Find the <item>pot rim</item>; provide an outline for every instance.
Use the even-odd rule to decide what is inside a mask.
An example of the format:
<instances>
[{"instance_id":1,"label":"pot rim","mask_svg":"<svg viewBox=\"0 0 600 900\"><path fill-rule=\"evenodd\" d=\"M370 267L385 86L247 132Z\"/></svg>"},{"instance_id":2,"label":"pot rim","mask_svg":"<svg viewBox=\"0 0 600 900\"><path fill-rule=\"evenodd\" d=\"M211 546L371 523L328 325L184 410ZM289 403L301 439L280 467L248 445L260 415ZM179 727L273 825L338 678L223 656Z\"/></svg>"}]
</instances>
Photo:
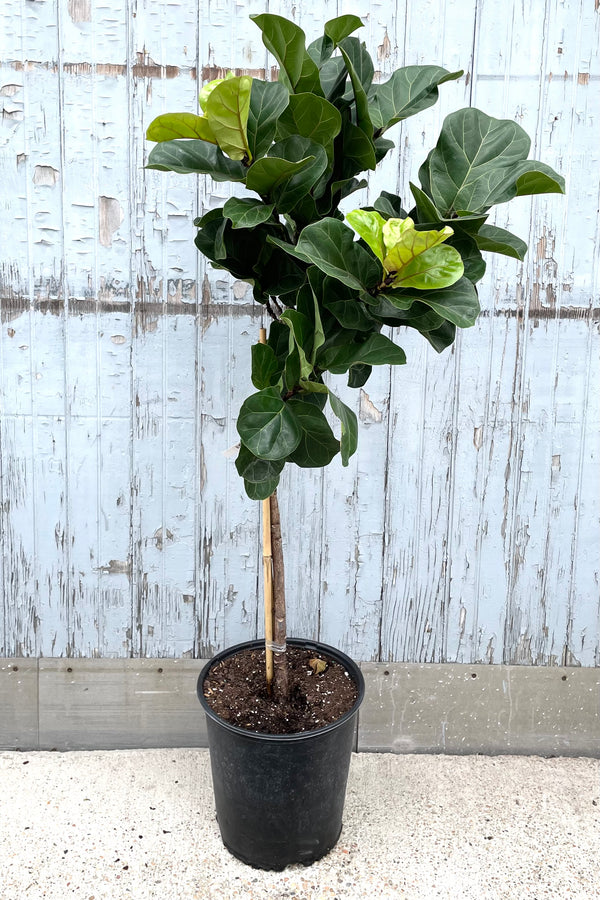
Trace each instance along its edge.
<instances>
[{"instance_id":1,"label":"pot rim","mask_svg":"<svg viewBox=\"0 0 600 900\"><path fill-rule=\"evenodd\" d=\"M237 644L223 650L213 656L205 665L199 675L197 683L197 696L206 715L219 726L235 734L256 740L290 743L308 740L335 730L356 715L365 695L365 684L363 675L357 663L339 649L318 641L298 638L287 638L287 644L312 649L329 656L345 666L357 686L358 696L353 706L337 720L317 729L287 734L274 734L246 729L228 722L219 716L209 705L203 693L204 680L215 663L248 649L261 649L264 645L264 639L258 639Z\"/></svg>"}]
</instances>

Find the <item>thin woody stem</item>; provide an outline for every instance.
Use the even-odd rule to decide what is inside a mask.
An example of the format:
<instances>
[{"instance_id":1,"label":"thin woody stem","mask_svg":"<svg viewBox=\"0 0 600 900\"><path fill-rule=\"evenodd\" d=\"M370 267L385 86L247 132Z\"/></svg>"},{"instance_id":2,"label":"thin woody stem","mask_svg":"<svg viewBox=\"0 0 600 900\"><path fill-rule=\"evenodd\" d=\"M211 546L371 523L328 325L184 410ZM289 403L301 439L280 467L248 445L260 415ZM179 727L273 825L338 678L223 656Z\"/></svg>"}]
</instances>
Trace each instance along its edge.
<instances>
[{"instance_id":1,"label":"thin woody stem","mask_svg":"<svg viewBox=\"0 0 600 900\"><path fill-rule=\"evenodd\" d=\"M271 543L273 574L273 640L275 645L284 647L286 643L286 617L284 571L284 564L279 510L276 491L270 496L271 530ZM287 659L287 653L283 651L273 653L274 673L273 685L275 698L281 700L287 699L289 695L289 683Z\"/></svg>"}]
</instances>

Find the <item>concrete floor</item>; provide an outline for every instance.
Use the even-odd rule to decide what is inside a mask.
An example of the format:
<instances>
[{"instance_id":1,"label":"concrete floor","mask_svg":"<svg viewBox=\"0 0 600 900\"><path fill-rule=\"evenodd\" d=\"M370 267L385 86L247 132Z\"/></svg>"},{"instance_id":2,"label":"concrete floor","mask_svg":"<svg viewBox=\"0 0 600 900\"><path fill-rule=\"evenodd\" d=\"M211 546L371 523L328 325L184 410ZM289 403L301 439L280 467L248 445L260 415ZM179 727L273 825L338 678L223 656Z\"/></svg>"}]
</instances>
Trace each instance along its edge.
<instances>
[{"instance_id":1,"label":"concrete floor","mask_svg":"<svg viewBox=\"0 0 600 900\"><path fill-rule=\"evenodd\" d=\"M600 897L600 761L580 758L405 756L364 754L353 756L342 835L332 854L310 867L290 867L280 874L256 871L235 860L221 845L213 807L208 751L190 749L53 753L0 752L0 900L66 900L73 897L83 900L147 900L228 900L232 898L285 900L371 900L435 900L513 900L550 898L588 900Z\"/></svg>"}]
</instances>

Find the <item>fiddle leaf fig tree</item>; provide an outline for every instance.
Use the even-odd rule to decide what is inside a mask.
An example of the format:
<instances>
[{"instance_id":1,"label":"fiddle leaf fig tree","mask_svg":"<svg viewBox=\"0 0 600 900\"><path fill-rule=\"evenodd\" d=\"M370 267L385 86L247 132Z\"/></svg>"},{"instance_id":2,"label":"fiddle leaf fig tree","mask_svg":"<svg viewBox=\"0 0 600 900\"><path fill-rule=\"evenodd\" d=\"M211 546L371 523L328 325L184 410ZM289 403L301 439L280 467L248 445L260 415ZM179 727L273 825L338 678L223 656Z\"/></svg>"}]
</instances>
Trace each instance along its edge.
<instances>
[{"instance_id":1,"label":"fiddle leaf fig tree","mask_svg":"<svg viewBox=\"0 0 600 900\"><path fill-rule=\"evenodd\" d=\"M396 124L435 104L440 86L463 75L434 65L401 67L383 84L374 83L374 65L366 48L354 34L363 22L349 14L326 22L323 35L307 46L304 33L296 24L273 14L251 16L280 67L277 83L230 74L203 86L199 99L200 115L187 111L162 114L148 127L147 138L157 143L149 155L148 168L210 175L215 181L238 183L235 197L197 219L196 247L216 266L251 284L255 301L263 305L271 322L267 340L252 347L251 381L255 389L240 408L237 424L241 444L236 466L251 499L273 498L284 466L326 467L339 453L344 467L357 448L357 416L329 387L327 373L346 374L350 387L362 388L375 365L403 365L407 358L396 341L406 327L419 331L439 353L453 343L457 329L473 326L479 313L476 285L486 270L482 250L523 260L527 244L510 232L486 223L492 207L521 195L564 191L564 180L547 165L528 158L531 140L515 121L495 119L475 108L461 109L445 118L437 143L422 164L407 208L401 198L384 190L369 208L341 212L340 203L368 183L360 175L375 168L395 145L384 135ZM339 426L332 428L325 412L327 404Z\"/></svg>"}]
</instances>

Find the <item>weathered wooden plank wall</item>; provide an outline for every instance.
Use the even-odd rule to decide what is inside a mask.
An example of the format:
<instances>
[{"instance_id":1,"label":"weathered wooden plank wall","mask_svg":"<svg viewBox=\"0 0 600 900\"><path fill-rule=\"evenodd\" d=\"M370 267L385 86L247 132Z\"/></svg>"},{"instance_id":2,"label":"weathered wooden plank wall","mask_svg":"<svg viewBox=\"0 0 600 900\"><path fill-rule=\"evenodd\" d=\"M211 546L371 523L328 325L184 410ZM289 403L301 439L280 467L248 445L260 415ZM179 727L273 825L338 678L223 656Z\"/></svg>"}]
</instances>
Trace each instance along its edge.
<instances>
[{"instance_id":1,"label":"weathered wooden plank wall","mask_svg":"<svg viewBox=\"0 0 600 900\"><path fill-rule=\"evenodd\" d=\"M229 186L145 171L145 127L157 113L178 108L195 110L199 84L229 67L261 73L272 65L247 14L264 10L264 0L111 0L99 5L87 0L4 1L0 49L2 203L1 208L0 466L1 582L0 656L201 656L258 633L259 507L246 499L227 449L236 442L234 416L247 389L249 353L262 318L246 286L206 267L193 247L193 214L223 204ZM395 129L396 149L361 198L363 203L394 184L404 196L446 113L468 103L519 122L533 135L533 152L567 176L568 196L522 199L499 211L497 221L530 241L528 261L491 260L481 290L483 317L440 358L418 336L406 335L407 367L377 370L364 391L344 393L360 414L360 450L348 468L287 473L280 492L287 539L291 632L337 644L361 660L600 665L599 518L600 513L598 208L599 0L455 0L303 3L271 0L268 10L295 17L311 38L336 14L356 11L367 22L363 35L385 79L398 65L434 62L467 71L462 81L444 86L439 105Z\"/></svg>"}]
</instances>

